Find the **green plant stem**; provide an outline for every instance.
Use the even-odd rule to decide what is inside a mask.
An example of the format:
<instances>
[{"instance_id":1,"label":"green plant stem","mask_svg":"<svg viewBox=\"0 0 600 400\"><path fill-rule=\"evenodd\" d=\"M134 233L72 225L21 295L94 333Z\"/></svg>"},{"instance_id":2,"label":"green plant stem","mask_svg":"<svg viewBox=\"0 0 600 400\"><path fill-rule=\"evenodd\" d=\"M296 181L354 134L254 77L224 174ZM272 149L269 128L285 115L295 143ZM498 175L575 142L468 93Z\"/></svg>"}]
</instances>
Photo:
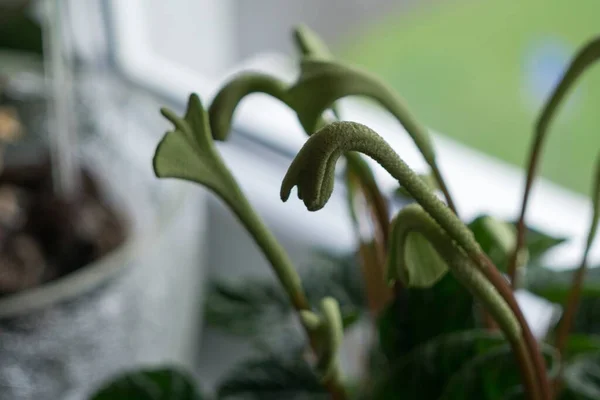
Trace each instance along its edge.
<instances>
[{"instance_id":1,"label":"green plant stem","mask_svg":"<svg viewBox=\"0 0 600 400\"><path fill-rule=\"evenodd\" d=\"M472 233L449 208L445 205L376 132L364 125L351 122L338 122L329 125L312 135L298 154L282 183L281 196L284 201L288 198L292 187L297 184L305 204L309 210L317 210L323 207L333 190L333 178L337 159L344 153L350 151L359 151L374 159L392 175L466 253L475 265L479 267L509 306L520 324L530 359L535 369L542 400L549 400L550 397L545 365L539 348L508 284L479 246Z\"/></svg>"},{"instance_id":2,"label":"green plant stem","mask_svg":"<svg viewBox=\"0 0 600 400\"><path fill-rule=\"evenodd\" d=\"M513 312L523 330L523 334L524 344L528 350L528 361L533 364L540 390L540 399L547 400L551 400L550 382L547 375L545 362L542 356L538 342L533 335L525 318L508 283L485 254L481 254L481 262L485 263L489 266L483 271L485 275L498 291Z\"/></svg>"},{"instance_id":3,"label":"green plant stem","mask_svg":"<svg viewBox=\"0 0 600 400\"><path fill-rule=\"evenodd\" d=\"M536 175L541 154L541 149L547 134L548 128L560 105L570 89L581 75L593 64L600 58L600 37L597 37L584 46L575 56L566 72L547 102L536 124L535 132L532 145L530 152L527 170L527 174L519 218L517 224L517 241L508 266L508 273L512 283L514 283L519 259L519 254L525 242L525 217L533 181Z\"/></svg>"},{"instance_id":4,"label":"green plant stem","mask_svg":"<svg viewBox=\"0 0 600 400\"><path fill-rule=\"evenodd\" d=\"M230 208L250 234L273 268L281 284L286 291L304 329L309 339L310 345L316 355L319 351L318 338L315 332L303 323L300 313L304 311L311 311L310 305L304 292L301 288L301 281L292 262L284 249L252 207L238 188L239 196L235 202L227 202ZM322 383L331 395L332 400L347 400L347 395L345 389L340 381L340 375L337 370L329 378Z\"/></svg>"}]
</instances>

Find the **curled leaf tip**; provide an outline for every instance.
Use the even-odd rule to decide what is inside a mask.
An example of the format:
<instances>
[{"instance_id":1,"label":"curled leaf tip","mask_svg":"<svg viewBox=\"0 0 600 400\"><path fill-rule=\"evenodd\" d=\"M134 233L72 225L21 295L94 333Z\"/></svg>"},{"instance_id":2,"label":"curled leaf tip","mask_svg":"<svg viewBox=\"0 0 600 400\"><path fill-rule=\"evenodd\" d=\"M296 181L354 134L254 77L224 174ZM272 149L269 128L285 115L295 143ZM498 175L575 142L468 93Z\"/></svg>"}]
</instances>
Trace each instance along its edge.
<instances>
[{"instance_id":1,"label":"curled leaf tip","mask_svg":"<svg viewBox=\"0 0 600 400\"><path fill-rule=\"evenodd\" d=\"M316 211L324 207L333 192L335 177L335 168L337 160L347 151L351 151L356 143L359 150L370 145L376 146L378 143L369 143L370 130L366 126L352 122L334 122L327 125L312 135L307 141L290 166L283 180L280 193L281 199L286 202L293 187L297 186L299 196L309 211Z\"/></svg>"}]
</instances>

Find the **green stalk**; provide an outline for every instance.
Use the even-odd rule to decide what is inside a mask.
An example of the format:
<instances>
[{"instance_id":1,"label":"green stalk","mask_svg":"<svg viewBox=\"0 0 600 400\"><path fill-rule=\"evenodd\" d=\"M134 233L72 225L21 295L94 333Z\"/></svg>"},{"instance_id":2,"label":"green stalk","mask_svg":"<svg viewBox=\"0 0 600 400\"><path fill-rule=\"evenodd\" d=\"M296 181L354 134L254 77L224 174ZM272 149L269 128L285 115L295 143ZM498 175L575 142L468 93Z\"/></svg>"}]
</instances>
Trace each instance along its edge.
<instances>
[{"instance_id":1,"label":"green stalk","mask_svg":"<svg viewBox=\"0 0 600 400\"><path fill-rule=\"evenodd\" d=\"M350 122L335 122L312 135L296 157L283 180L281 191L282 200L287 200L293 187L298 185L298 196L302 199L309 210L316 211L323 207L331 195L334 186L336 162L343 153L350 151L362 152L375 160L395 178L420 204L461 248L488 279L511 309L521 326L530 361L533 363L542 400L548 400L550 396L545 365L538 346L509 286L479 246L472 233L448 207L436 197L426 185L376 132L361 124Z\"/></svg>"}]
</instances>

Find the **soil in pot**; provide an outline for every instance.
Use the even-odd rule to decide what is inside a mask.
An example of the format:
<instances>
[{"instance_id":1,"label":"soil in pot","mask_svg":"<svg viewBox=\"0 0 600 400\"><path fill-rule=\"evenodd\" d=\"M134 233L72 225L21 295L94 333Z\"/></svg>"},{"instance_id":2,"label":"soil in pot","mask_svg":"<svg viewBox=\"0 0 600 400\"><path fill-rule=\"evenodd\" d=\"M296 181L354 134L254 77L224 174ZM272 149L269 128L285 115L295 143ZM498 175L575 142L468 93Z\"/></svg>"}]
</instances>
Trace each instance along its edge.
<instances>
[{"instance_id":1,"label":"soil in pot","mask_svg":"<svg viewBox=\"0 0 600 400\"><path fill-rule=\"evenodd\" d=\"M49 162L45 161L32 165L6 165L0 175L0 297L25 290L59 278L79 269L100 258L118 247L124 242L126 232L124 219L102 196L98 183L88 171L82 170L82 188L76 200L68 202L56 196L54 192L51 167Z\"/></svg>"}]
</instances>

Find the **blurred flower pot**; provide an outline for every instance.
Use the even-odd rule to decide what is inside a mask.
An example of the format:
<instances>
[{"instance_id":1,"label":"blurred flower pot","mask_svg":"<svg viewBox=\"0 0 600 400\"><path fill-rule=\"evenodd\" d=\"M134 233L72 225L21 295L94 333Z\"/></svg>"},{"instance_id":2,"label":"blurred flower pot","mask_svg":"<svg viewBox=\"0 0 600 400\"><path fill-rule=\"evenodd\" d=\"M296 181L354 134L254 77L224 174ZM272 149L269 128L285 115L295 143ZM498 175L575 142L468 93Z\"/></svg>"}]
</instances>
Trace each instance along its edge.
<instances>
[{"instance_id":1,"label":"blurred flower pot","mask_svg":"<svg viewBox=\"0 0 600 400\"><path fill-rule=\"evenodd\" d=\"M92 72L80 74L76 85L80 140L77 151L81 164L94 178L107 202L124 217L126 235L121 245L104 256L63 276L30 288L0 297L0 399L80 399L102 381L122 369L140 365L170 362L193 368L196 348L200 341L202 310L204 203L202 192L190 185L160 181L154 177L151 165L152 154L163 125L152 98L106 75ZM23 117L28 133L22 143L7 150L5 156L7 165L38 157L46 135L46 117L39 114L42 94L31 90L19 91L25 81L32 83L30 78L17 77L13 86L16 108Z\"/></svg>"}]
</instances>

